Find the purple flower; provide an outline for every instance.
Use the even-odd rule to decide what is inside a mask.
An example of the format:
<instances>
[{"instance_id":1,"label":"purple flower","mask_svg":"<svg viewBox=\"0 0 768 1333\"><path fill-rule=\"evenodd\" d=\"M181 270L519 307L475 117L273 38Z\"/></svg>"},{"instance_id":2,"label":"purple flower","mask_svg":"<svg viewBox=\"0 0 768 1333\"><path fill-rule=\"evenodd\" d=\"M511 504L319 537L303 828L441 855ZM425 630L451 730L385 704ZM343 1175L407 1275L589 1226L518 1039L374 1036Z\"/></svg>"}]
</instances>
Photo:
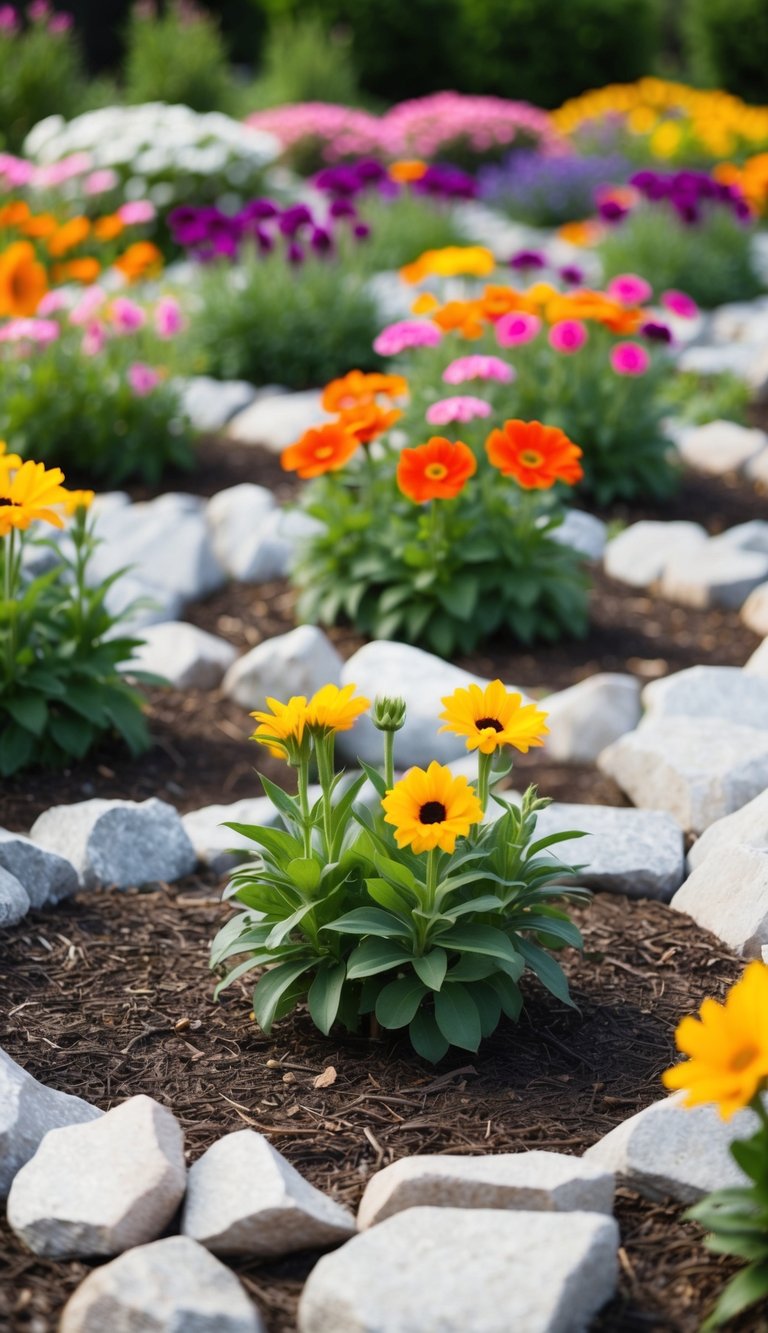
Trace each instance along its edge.
<instances>
[{"instance_id":1,"label":"purple flower","mask_svg":"<svg viewBox=\"0 0 768 1333\"><path fill-rule=\"evenodd\" d=\"M588 216L595 209L595 191L601 186L623 184L632 170L629 161L619 154L583 157L570 152L544 154L528 149L514 152L499 165L481 168L478 178L477 186L480 197L501 207L512 215L535 224L555 226Z\"/></svg>"},{"instance_id":2,"label":"purple flower","mask_svg":"<svg viewBox=\"0 0 768 1333\"><path fill-rule=\"evenodd\" d=\"M623 220L627 216L629 209L624 205L613 199L605 199L598 205L598 211L600 216L605 222L612 223L617 223Z\"/></svg>"},{"instance_id":3,"label":"purple flower","mask_svg":"<svg viewBox=\"0 0 768 1333\"><path fill-rule=\"evenodd\" d=\"M648 321L640 326L640 333L650 341L659 343L670 344L673 340L670 328L665 324L655 321Z\"/></svg>"},{"instance_id":4,"label":"purple flower","mask_svg":"<svg viewBox=\"0 0 768 1333\"><path fill-rule=\"evenodd\" d=\"M357 217L357 211L354 205L348 199L334 199L329 206L329 216L336 219Z\"/></svg>"},{"instance_id":5,"label":"purple flower","mask_svg":"<svg viewBox=\"0 0 768 1333\"><path fill-rule=\"evenodd\" d=\"M319 226L314 228L310 238L310 245L313 251L318 254L328 254L333 248L333 242L330 233L324 228Z\"/></svg>"},{"instance_id":6,"label":"purple flower","mask_svg":"<svg viewBox=\"0 0 768 1333\"><path fill-rule=\"evenodd\" d=\"M521 250L512 255L509 261L509 267L516 271L535 270L539 270L546 267L547 261L544 255L537 251L529 250Z\"/></svg>"},{"instance_id":7,"label":"purple flower","mask_svg":"<svg viewBox=\"0 0 768 1333\"><path fill-rule=\"evenodd\" d=\"M559 276L564 283L571 285L581 285L584 281L584 274L582 269L575 265L567 265L558 270Z\"/></svg>"},{"instance_id":8,"label":"purple flower","mask_svg":"<svg viewBox=\"0 0 768 1333\"><path fill-rule=\"evenodd\" d=\"M298 267L304 260L305 256L303 248L295 241L291 241L286 250L286 256L289 263Z\"/></svg>"},{"instance_id":9,"label":"purple flower","mask_svg":"<svg viewBox=\"0 0 768 1333\"><path fill-rule=\"evenodd\" d=\"M371 229L369 225L363 222L357 222L353 228L353 234L357 240L365 240L370 234Z\"/></svg>"},{"instance_id":10,"label":"purple flower","mask_svg":"<svg viewBox=\"0 0 768 1333\"><path fill-rule=\"evenodd\" d=\"M237 216L246 222L259 221L274 218L279 212L277 205L271 200L267 198L258 198L248 202Z\"/></svg>"},{"instance_id":11,"label":"purple flower","mask_svg":"<svg viewBox=\"0 0 768 1333\"><path fill-rule=\"evenodd\" d=\"M278 219L278 226L281 233L287 237L294 237L303 227L313 225L314 221L311 211L307 206L299 204L287 208Z\"/></svg>"}]
</instances>

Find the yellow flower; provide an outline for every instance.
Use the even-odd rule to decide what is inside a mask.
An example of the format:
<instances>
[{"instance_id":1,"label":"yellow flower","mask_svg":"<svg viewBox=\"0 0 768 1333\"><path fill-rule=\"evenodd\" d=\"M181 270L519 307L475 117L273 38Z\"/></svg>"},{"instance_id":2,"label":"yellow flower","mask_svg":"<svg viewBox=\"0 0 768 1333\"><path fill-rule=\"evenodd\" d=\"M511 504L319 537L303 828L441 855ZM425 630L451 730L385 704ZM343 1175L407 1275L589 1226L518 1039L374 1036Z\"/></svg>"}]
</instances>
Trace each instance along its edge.
<instances>
[{"instance_id":1,"label":"yellow flower","mask_svg":"<svg viewBox=\"0 0 768 1333\"><path fill-rule=\"evenodd\" d=\"M260 724L249 738L260 744L266 745L275 758L290 759L292 753L301 744L307 719L307 701L305 696L292 696L286 704L268 696L266 701L271 712L255 711L250 714Z\"/></svg>"},{"instance_id":2,"label":"yellow flower","mask_svg":"<svg viewBox=\"0 0 768 1333\"><path fill-rule=\"evenodd\" d=\"M353 683L340 688L333 684L327 684L314 694L307 708L307 725L326 731L333 732L350 730L359 718L370 706L370 700L361 696L353 697L356 687Z\"/></svg>"},{"instance_id":3,"label":"yellow flower","mask_svg":"<svg viewBox=\"0 0 768 1333\"><path fill-rule=\"evenodd\" d=\"M718 1105L723 1119L729 1119L738 1110L748 1105L768 1080L768 965L752 961L729 991L723 1005L712 999L704 999L697 1018L689 1016L680 1021L675 1034L678 1049L690 1058L662 1074L662 1080L667 1089L686 1090L685 1105L692 1106L713 1102Z\"/></svg>"},{"instance_id":4,"label":"yellow flower","mask_svg":"<svg viewBox=\"0 0 768 1333\"><path fill-rule=\"evenodd\" d=\"M22 460L19 455L7 452L7 445L4 440L0 440L0 473L6 473L21 466Z\"/></svg>"},{"instance_id":5,"label":"yellow flower","mask_svg":"<svg viewBox=\"0 0 768 1333\"><path fill-rule=\"evenodd\" d=\"M27 461L11 476L10 469L0 468L0 537L8 535L12 529L26 530L33 520L45 521L60 529L64 522L52 506L63 503L65 493L61 485L65 476L60 468L46 469L45 464Z\"/></svg>"},{"instance_id":6,"label":"yellow flower","mask_svg":"<svg viewBox=\"0 0 768 1333\"><path fill-rule=\"evenodd\" d=\"M467 275L482 277L490 275L496 267L496 260L491 250L481 246L449 246L439 249L426 251L410 264L404 266L400 271L400 275L406 283L417 284L429 276L448 277Z\"/></svg>"},{"instance_id":7,"label":"yellow flower","mask_svg":"<svg viewBox=\"0 0 768 1333\"><path fill-rule=\"evenodd\" d=\"M94 490L88 490L78 489L76 490L65 490L62 498L62 502L67 516L72 517L79 508L89 509L95 497Z\"/></svg>"},{"instance_id":8,"label":"yellow flower","mask_svg":"<svg viewBox=\"0 0 768 1333\"><path fill-rule=\"evenodd\" d=\"M530 748L543 745L543 736L549 733L545 721L547 714L532 704L523 705L521 694L507 691L501 681L496 679L483 689L477 684L457 689L452 695L441 699L446 708L439 718L446 723L440 730L465 736L468 751L477 750L487 755L504 745L510 745L524 753Z\"/></svg>"},{"instance_id":9,"label":"yellow flower","mask_svg":"<svg viewBox=\"0 0 768 1333\"><path fill-rule=\"evenodd\" d=\"M450 853L454 851L457 837L466 837L472 825L481 821L483 813L479 799L465 777L452 775L450 769L433 761L427 770L414 768L388 792L382 801L385 822L394 826L397 847L411 846L414 852L419 853L439 848Z\"/></svg>"}]
</instances>

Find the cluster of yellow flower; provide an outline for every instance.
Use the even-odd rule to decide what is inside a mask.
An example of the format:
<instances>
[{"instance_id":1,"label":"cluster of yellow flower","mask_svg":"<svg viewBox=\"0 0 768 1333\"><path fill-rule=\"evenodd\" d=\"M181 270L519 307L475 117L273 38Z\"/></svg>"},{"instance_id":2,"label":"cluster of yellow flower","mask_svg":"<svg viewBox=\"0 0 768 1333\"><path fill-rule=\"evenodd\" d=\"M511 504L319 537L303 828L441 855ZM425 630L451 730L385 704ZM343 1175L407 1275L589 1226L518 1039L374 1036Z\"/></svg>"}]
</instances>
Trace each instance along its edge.
<instances>
[{"instance_id":1,"label":"cluster of yellow flower","mask_svg":"<svg viewBox=\"0 0 768 1333\"><path fill-rule=\"evenodd\" d=\"M63 486L64 475L60 468L46 468L45 464L29 460L23 461L19 455L9 453L5 442L0 440L0 537L5 537L15 530L26 531L33 521L43 521L59 528L63 527L61 511L70 516L80 507L88 508L94 497L93 491L69 490Z\"/></svg>"}]
</instances>

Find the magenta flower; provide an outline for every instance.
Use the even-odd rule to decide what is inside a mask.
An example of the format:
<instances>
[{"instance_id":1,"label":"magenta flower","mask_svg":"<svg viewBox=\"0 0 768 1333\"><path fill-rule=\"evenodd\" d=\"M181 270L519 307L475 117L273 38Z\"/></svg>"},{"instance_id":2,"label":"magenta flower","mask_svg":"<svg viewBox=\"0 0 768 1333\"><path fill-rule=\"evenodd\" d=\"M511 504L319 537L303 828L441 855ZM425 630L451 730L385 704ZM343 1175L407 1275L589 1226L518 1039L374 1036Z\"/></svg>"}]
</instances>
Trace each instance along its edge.
<instances>
[{"instance_id":1,"label":"magenta flower","mask_svg":"<svg viewBox=\"0 0 768 1333\"><path fill-rule=\"evenodd\" d=\"M473 379L486 380L493 380L503 383L510 383L515 377L515 372L512 366L496 356L475 354L459 358L450 363L443 373L442 379L448 384L457 385Z\"/></svg>"},{"instance_id":2,"label":"magenta flower","mask_svg":"<svg viewBox=\"0 0 768 1333\"><path fill-rule=\"evenodd\" d=\"M652 297L652 288L646 280L636 274L621 274L612 279L607 286L607 294L615 300L626 306L641 305Z\"/></svg>"},{"instance_id":3,"label":"magenta flower","mask_svg":"<svg viewBox=\"0 0 768 1333\"><path fill-rule=\"evenodd\" d=\"M628 376L639 376L645 374L650 364L650 358L648 352L642 345L632 342L623 342L617 344L611 349L610 356L611 365L616 374Z\"/></svg>"},{"instance_id":4,"label":"magenta flower","mask_svg":"<svg viewBox=\"0 0 768 1333\"><path fill-rule=\"evenodd\" d=\"M0 341L16 343L24 341L35 343L41 346L47 346L59 337L60 329L57 322L49 319L31 318L19 318L8 321L0 329Z\"/></svg>"},{"instance_id":5,"label":"magenta flower","mask_svg":"<svg viewBox=\"0 0 768 1333\"><path fill-rule=\"evenodd\" d=\"M88 357L98 356L104 348L106 340L106 332L103 324L97 320L93 320L88 325L85 331L81 345L82 354Z\"/></svg>"},{"instance_id":6,"label":"magenta flower","mask_svg":"<svg viewBox=\"0 0 768 1333\"><path fill-rule=\"evenodd\" d=\"M585 344L588 338L587 328L583 322L577 319L565 319L552 325L548 335L548 341L551 347L557 352L568 355L578 352Z\"/></svg>"},{"instance_id":7,"label":"magenta flower","mask_svg":"<svg viewBox=\"0 0 768 1333\"><path fill-rule=\"evenodd\" d=\"M408 349L420 347L433 347L441 343L442 333L438 327L426 321L412 320L403 320L386 326L374 340L373 347L377 354L385 357L397 355Z\"/></svg>"},{"instance_id":8,"label":"magenta flower","mask_svg":"<svg viewBox=\"0 0 768 1333\"><path fill-rule=\"evenodd\" d=\"M699 313L697 304L692 298L682 291L672 289L662 293L661 301L665 308L674 314L684 319L695 319Z\"/></svg>"},{"instance_id":9,"label":"magenta flower","mask_svg":"<svg viewBox=\"0 0 768 1333\"><path fill-rule=\"evenodd\" d=\"M33 22L44 22L48 20L52 13L51 7L47 0L32 0L27 9L27 16Z\"/></svg>"},{"instance_id":10,"label":"magenta flower","mask_svg":"<svg viewBox=\"0 0 768 1333\"><path fill-rule=\"evenodd\" d=\"M18 16L15 8L11 5L5 4L0 7L0 30L8 32L16 31L18 25Z\"/></svg>"},{"instance_id":11,"label":"magenta flower","mask_svg":"<svg viewBox=\"0 0 768 1333\"><path fill-rule=\"evenodd\" d=\"M478 418L488 417L491 413L491 406L485 401L477 397L469 395L463 395L442 399L430 405L425 414L427 422L432 425L446 425L455 421L466 423Z\"/></svg>"},{"instance_id":12,"label":"magenta flower","mask_svg":"<svg viewBox=\"0 0 768 1333\"><path fill-rule=\"evenodd\" d=\"M160 373L145 363L137 362L129 366L127 374L128 381L133 392L138 397L144 397L153 392L160 382Z\"/></svg>"},{"instance_id":13,"label":"magenta flower","mask_svg":"<svg viewBox=\"0 0 768 1333\"><path fill-rule=\"evenodd\" d=\"M117 297L111 304L111 320L120 333L133 333L142 327L146 321L145 311L136 303L125 297Z\"/></svg>"},{"instance_id":14,"label":"magenta flower","mask_svg":"<svg viewBox=\"0 0 768 1333\"><path fill-rule=\"evenodd\" d=\"M536 338L541 328L541 320L536 316L521 312L512 312L503 316L496 322L495 328L496 338L501 347L510 347L525 344Z\"/></svg>"},{"instance_id":15,"label":"magenta flower","mask_svg":"<svg viewBox=\"0 0 768 1333\"><path fill-rule=\"evenodd\" d=\"M117 214L126 226L144 223L152 221L156 215L156 210L153 204L147 200L138 200L124 203L117 209Z\"/></svg>"},{"instance_id":16,"label":"magenta flower","mask_svg":"<svg viewBox=\"0 0 768 1333\"><path fill-rule=\"evenodd\" d=\"M63 11L53 15L49 24L49 31L55 34L61 34L71 30L74 21L72 15L67 12Z\"/></svg>"},{"instance_id":17,"label":"magenta flower","mask_svg":"<svg viewBox=\"0 0 768 1333\"><path fill-rule=\"evenodd\" d=\"M179 303L174 297L164 296L158 301L154 314L155 330L162 339L170 339L177 335L183 328L183 320Z\"/></svg>"}]
</instances>

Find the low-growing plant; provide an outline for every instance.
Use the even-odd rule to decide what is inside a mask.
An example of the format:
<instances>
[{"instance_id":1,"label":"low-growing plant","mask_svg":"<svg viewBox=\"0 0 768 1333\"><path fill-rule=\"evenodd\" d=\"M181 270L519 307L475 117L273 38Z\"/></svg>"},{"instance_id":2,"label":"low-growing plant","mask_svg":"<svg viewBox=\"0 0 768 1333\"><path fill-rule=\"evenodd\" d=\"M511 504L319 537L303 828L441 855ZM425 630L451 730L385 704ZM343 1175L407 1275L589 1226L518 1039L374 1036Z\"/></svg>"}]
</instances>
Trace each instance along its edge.
<instances>
[{"instance_id":1,"label":"low-growing plant","mask_svg":"<svg viewBox=\"0 0 768 1333\"><path fill-rule=\"evenodd\" d=\"M664 396L669 410L688 424L701 425L714 420L731 420L743 425L747 424L748 410L752 397L749 385L741 378L729 372L705 377L694 372L680 372L666 387Z\"/></svg>"},{"instance_id":2,"label":"low-growing plant","mask_svg":"<svg viewBox=\"0 0 768 1333\"><path fill-rule=\"evenodd\" d=\"M94 493L66 490L62 471L9 453L0 447L0 762L0 775L7 777L31 765L55 767L85 756L101 738L118 735L136 755L149 744L140 695L125 679L126 672L141 680L141 673L130 670L130 660L139 641L119 633L120 617L109 612L105 598L119 574L93 587L87 571L96 540L86 514ZM56 542L38 536L41 524L62 530L66 513L73 517L67 532Z\"/></svg>"},{"instance_id":3,"label":"low-growing plant","mask_svg":"<svg viewBox=\"0 0 768 1333\"><path fill-rule=\"evenodd\" d=\"M134 103L149 103L157 101L185 105L199 112L218 111L237 114L237 94L224 41L217 23L210 13L188 0L170 0L160 15L153 0L139 0L133 7L127 27L123 76L127 101Z\"/></svg>"},{"instance_id":4,"label":"low-growing plant","mask_svg":"<svg viewBox=\"0 0 768 1333\"><path fill-rule=\"evenodd\" d=\"M0 125L3 145L16 152L33 125L53 114L73 116L83 108L86 86L81 54L70 13L55 12L47 0L31 0L24 11L6 3L0 9L0 66L2 73L0 84Z\"/></svg>"},{"instance_id":5,"label":"low-growing plant","mask_svg":"<svg viewBox=\"0 0 768 1333\"><path fill-rule=\"evenodd\" d=\"M546 154L532 150L522 150L513 153L500 164L486 166L478 173L479 196L512 217L536 226L551 227L584 217L594 209L595 193L597 187L626 181L632 170L631 163L620 154L584 156L573 153Z\"/></svg>"},{"instance_id":6,"label":"low-growing plant","mask_svg":"<svg viewBox=\"0 0 768 1333\"><path fill-rule=\"evenodd\" d=\"M342 26L331 27L317 14L305 13L292 16L284 14L272 23L267 34L262 55L262 67L258 78L242 96L250 99L250 109L316 102L323 103L330 99L350 107L359 101L360 97L350 35Z\"/></svg>"},{"instance_id":7,"label":"low-growing plant","mask_svg":"<svg viewBox=\"0 0 768 1333\"><path fill-rule=\"evenodd\" d=\"M527 968L562 1002L571 1004L566 978L550 951L581 944L581 936L563 908L564 901L584 899L584 891L561 884L576 871L562 864L551 851L578 832L535 838L537 814L547 803L529 787L519 807L496 793L495 785L510 767L493 767L506 746L526 751L546 734L545 714L495 681L484 690L475 685L444 698L443 729L460 735L479 756L476 786L435 762L395 781L395 735L405 721L405 705L399 698L376 701L372 718L384 737L384 773L363 763L363 774L350 782L333 770L336 732L349 730L370 705L352 686L325 685L312 699L268 700L269 710L253 714L259 724L253 738L297 769L298 793L295 797L263 778L281 826L228 825L257 844L260 860L235 872L229 894L245 907L221 928L211 950L212 967L240 958L217 986L217 994L255 968L265 968L253 991L253 1013L263 1032L304 1002L314 1023L326 1036L336 1022L354 1033L367 1018L389 1032L407 1030L413 1049L428 1061L438 1061L453 1047L474 1052L504 1017L517 1021L524 1003L520 982ZM309 803L310 764L316 764L322 795ZM374 793L372 803L361 800L366 781Z\"/></svg>"}]
</instances>

